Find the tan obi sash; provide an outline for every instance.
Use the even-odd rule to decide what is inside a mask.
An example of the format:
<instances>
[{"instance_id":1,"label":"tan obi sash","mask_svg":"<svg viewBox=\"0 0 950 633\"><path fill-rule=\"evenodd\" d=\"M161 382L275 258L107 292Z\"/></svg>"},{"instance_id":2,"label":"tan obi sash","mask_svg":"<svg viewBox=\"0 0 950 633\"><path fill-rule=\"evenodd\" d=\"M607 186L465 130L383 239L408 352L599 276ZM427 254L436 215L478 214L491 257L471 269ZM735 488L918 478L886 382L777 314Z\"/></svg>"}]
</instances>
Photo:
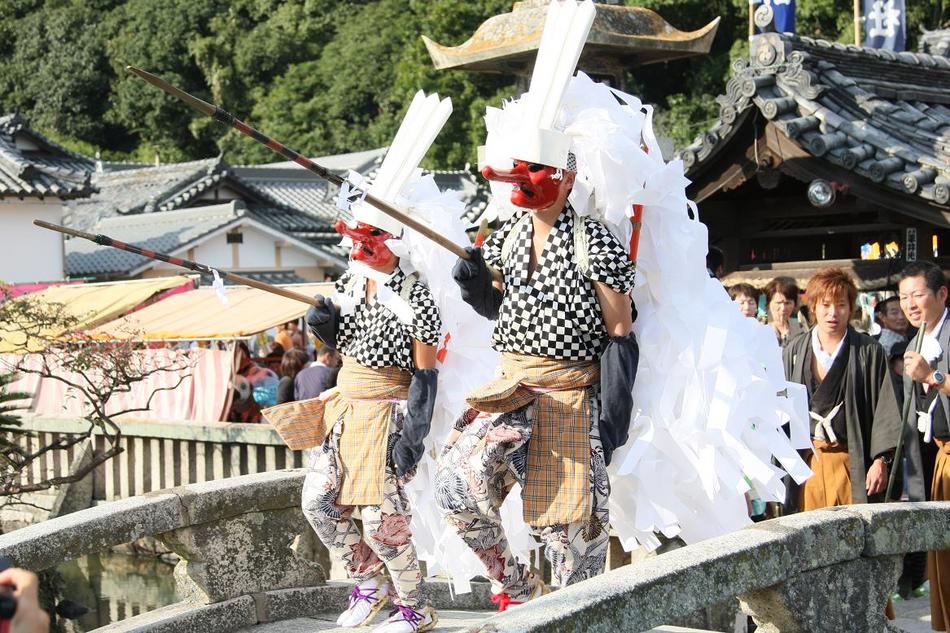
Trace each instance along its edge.
<instances>
[{"instance_id":1,"label":"tan obi sash","mask_svg":"<svg viewBox=\"0 0 950 633\"><path fill-rule=\"evenodd\" d=\"M807 454L806 463L814 473L801 487L799 493L799 511L805 511L852 504L852 496L848 445L841 443L833 443L813 438L815 452Z\"/></svg>"},{"instance_id":2,"label":"tan obi sash","mask_svg":"<svg viewBox=\"0 0 950 633\"><path fill-rule=\"evenodd\" d=\"M501 376L471 393L466 400L476 410L491 413L507 413L533 403L532 432L527 447L525 479L523 491L524 519L530 525L538 527L585 521L589 518L591 507L589 474L591 451L590 435L591 421L587 387L599 381L600 361L571 361L504 353L501 364Z\"/></svg>"},{"instance_id":3,"label":"tan obi sash","mask_svg":"<svg viewBox=\"0 0 950 633\"><path fill-rule=\"evenodd\" d=\"M411 375L398 367L371 368L362 365L353 359L345 357L337 381L337 392L326 401L324 413L326 432L330 432L334 425L342 418L342 430L339 446L342 482L337 501L338 505L377 505L383 502L383 485L385 474L387 444L393 409L396 402L407 399Z\"/></svg>"}]
</instances>

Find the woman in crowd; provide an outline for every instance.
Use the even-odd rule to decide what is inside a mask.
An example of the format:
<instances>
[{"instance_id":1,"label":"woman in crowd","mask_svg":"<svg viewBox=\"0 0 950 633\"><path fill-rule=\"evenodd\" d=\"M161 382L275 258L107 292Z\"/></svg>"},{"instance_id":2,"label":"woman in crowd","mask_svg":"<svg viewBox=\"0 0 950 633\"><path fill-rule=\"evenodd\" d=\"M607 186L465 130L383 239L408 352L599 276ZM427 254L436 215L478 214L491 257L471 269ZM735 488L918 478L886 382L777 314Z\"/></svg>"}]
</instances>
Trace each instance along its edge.
<instances>
[{"instance_id":1,"label":"woman in crowd","mask_svg":"<svg viewBox=\"0 0 950 633\"><path fill-rule=\"evenodd\" d=\"M281 364L281 378L277 388L277 404L281 404L294 401L295 381L297 374L309 364L309 355L303 350L293 347L284 354Z\"/></svg>"},{"instance_id":2,"label":"woman in crowd","mask_svg":"<svg viewBox=\"0 0 950 633\"><path fill-rule=\"evenodd\" d=\"M798 305L799 289L794 279L787 277L776 277L765 288L767 304L768 321L774 331L779 344L784 348L790 339L805 330L798 322L791 319Z\"/></svg>"},{"instance_id":3,"label":"woman in crowd","mask_svg":"<svg viewBox=\"0 0 950 633\"><path fill-rule=\"evenodd\" d=\"M745 283L738 283L729 288L729 296L738 307L743 316L755 318L757 316L759 291L749 284Z\"/></svg>"}]
</instances>

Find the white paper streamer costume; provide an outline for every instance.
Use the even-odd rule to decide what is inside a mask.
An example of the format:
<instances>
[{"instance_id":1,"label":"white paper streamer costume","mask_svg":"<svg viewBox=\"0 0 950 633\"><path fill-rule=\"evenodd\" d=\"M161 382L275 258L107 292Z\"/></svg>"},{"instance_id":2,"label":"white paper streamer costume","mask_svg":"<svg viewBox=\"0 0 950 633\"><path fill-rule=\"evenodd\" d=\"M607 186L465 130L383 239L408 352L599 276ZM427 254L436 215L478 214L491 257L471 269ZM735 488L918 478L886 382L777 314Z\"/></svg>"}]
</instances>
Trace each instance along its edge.
<instances>
[{"instance_id":1,"label":"white paper streamer costume","mask_svg":"<svg viewBox=\"0 0 950 633\"><path fill-rule=\"evenodd\" d=\"M387 246L400 260L399 266L407 274L416 273L433 295L441 315L443 334L440 352L438 393L425 453L417 468L417 474L405 487L412 509L411 527L418 557L426 562L429 576L446 573L456 580L456 590L467 593L469 579L483 572L482 565L454 531L448 530L435 502L436 453L443 446L456 421L467 408L465 395L490 378L500 357L490 346L492 323L476 314L462 299L451 273L456 256L427 238L404 226L364 202L357 202L351 208L355 220L375 226L401 238L387 241ZM367 190L373 195L389 202L462 247L470 244L462 218L465 209L457 191L441 192L431 175L423 176L419 164L451 113L451 101L417 92L375 178ZM520 525L521 507L520 494L511 496L504 510L514 551L526 560L533 545L526 528ZM378 300L405 321L413 319L409 305L399 296L391 292L378 294ZM352 310L359 298L339 294L333 298L342 311ZM351 262L351 269L367 277L387 277L362 264ZM354 185L361 185L357 175L350 175Z\"/></svg>"},{"instance_id":2,"label":"white paper streamer costume","mask_svg":"<svg viewBox=\"0 0 950 633\"><path fill-rule=\"evenodd\" d=\"M719 282L706 273L707 231L684 191L688 184L681 161L664 162L652 128L652 109L637 99L573 71L593 18L593 3L551 2L530 91L501 109L489 108L486 115L488 134L483 159L494 168L510 168L512 157L565 168L568 148L576 159L577 177L569 200L578 214L598 218L626 245L631 241L633 204L643 205L643 223L633 298L639 313L634 329L640 344L640 363L634 392L634 411L628 444L616 451L611 468L611 524L626 549L658 546L656 532L692 543L749 525L744 494L770 501L784 501L784 472L801 482L811 474L795 450L810 447L807 410L802 387L785 381L779 348L768 328L740 315ZM492 182L492 200L486 212L488 218L506 220L518 209L510 203L511 184ZM791 442L781 428L790 423ZM771 465L773 456L785 470Z\"/></svg>"}]
</instances>

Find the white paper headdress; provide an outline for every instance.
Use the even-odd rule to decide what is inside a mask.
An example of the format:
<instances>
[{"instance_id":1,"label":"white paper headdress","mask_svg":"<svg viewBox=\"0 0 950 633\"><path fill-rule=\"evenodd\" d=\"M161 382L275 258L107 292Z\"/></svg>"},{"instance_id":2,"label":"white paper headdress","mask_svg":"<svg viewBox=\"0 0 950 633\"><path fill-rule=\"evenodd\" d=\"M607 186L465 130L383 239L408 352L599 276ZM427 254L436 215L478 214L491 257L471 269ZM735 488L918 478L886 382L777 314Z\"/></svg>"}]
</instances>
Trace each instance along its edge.
<instances>
[{"instance_id":1,"label":"white paper headdress","mask_svg":"<svg viewBox=\"0 0 950 633\"><path fill-rule=\"evenodd\" d=\"M571 137L558 128L558 114L565 91L574 73L596 13L593 2L589 0L579 3L574 0L560 1L554 0L549 5L529 89L515 104L511 104L503 111L495 111L494 116L503 116L505 120L502 124L507 130L503 150L487 156L488 163L499 162L506 167L512 158L543 164L564 169L568 167L568 156L571 145ZM488 116L493 116L490 108Z\"/></svg>"},{"instance_id":2,"label":"white paper headdress","mask_svg":"<svg viewBox=\"0 0 950 633\"><path fill-rule=\"evenodd\" d=\"M451 114L452 108L450 97L440 100L438 95L434 93L427 96L421 90L416 93L381 165L368 191L372 195L398 207L403 207L398 203L400 194L413 176L419 173L418 166ZM384 230L398 237L403 233L403 225L364 201L354 203L351 209L354 219ZM413 210L402 208L407 212L411 214Z\"/></svg>"}]
</instances>

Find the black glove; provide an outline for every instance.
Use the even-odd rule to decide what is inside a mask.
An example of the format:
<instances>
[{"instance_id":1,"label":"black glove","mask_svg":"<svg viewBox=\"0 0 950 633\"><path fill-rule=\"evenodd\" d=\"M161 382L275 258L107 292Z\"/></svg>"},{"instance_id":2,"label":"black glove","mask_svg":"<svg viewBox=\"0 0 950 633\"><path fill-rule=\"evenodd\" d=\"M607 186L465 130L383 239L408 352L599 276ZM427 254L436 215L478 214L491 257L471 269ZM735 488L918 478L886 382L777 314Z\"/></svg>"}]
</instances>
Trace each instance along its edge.
<instances>
[{"instance_id":1,"label":"black glove","mask_svg":"<svg viewBox=\"0 0 950 633\"><path fill-rule=\"evenodd\" d=\"M412 470L422 458L424 451L424 441L429 432L437 393L438 369L417 369L410 382L406 413L401 433L393 447L393 462L397 476L402 477Z\"/></svg>"},{"instance_id":2,"label":"black glove","mask_svg":"<svg viewBox=\"0 0 950 633\"><path fill-rule=\"evenodd\" d=\"M306 321L309 328L312 333L325 344L331 347L336 347L336 340L340 318L339 312L334 305L331 299L322 297L322 295L317 294L314 299L324 302L322 307L311 306L306 315Z\"/></svg>"},{"instance_id":3,"label":"black glove","mask_svg":"<svg viewBox=\"0 0 950 633\"><path fill-rule=\"evenodd\" d=\"M469 259L460 258L456 263L453 269L453 277L460 288L462 299L471 306L480 315L490 320L496 320L502 303L503 293L493 286L491 274L479 248L469 247L465 249Z\"/></svg>"},{"instance_id":4,"label":"black glove","mask_svg":"<svg viewBox=\"0 0 950 633\"><path fill-rule=\"evenodd\" d=\"M610 464L613 450L625 444L627 440L633 405L632 390L635 380L638 366L639 350L635 335L631 332L627 337L611 337L601 359L601 407L599 425L599 431L606 465Z\"/></svg>"}]
</instances>

